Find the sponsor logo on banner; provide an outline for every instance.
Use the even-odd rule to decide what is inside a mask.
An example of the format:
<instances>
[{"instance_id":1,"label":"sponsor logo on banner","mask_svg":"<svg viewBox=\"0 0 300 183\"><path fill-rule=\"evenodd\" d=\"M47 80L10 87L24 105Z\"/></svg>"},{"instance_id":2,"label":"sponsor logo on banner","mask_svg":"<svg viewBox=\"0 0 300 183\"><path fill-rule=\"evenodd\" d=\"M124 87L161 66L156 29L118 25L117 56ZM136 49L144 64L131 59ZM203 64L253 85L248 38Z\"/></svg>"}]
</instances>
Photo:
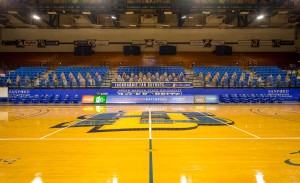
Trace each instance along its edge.
<instances>
[{"instance_id":1,"label":"sponsor logo on banner","mask_svg":"<svg viewBox=\"0 0 300 183\"><path fill-rule=\"evenodd\" d=\"M165 40L157 40L153 43L156 45L163 46L167 45L167 41Z\"/></svg>"},{"instance_id":2,"label":"sponsor logo on banner","mask_svg":"<svg viewBox=\"0 0 300 183\"><path fill-rule=\"evenodd\" d=\"M145 45L146 43L146 41L144 40L133 40L132 43L132 45Z\"/></svg>"},{"instance_id":3,"label":"sponsor logo on banner","mask_svg":"<svg viewBox=\"0 0 300 183\"><path fill-rule=\"evenodd\" d=\"M95 40L88 40L88 46L95 47L96 47L96 45Z\"/></svg>"},{"instance_id":4,"label":"sponsor logo on banner","mask_svg":"<svg viewBox=\"0 0 300 183\"><path fill-rule=\"evenodd\" d=\"M281 40L279 39L276 39L272 40L272 46L275 47L280 47L281 45Z\"/></svg>"},{"instance_id":5,"label":"sponsor logo on banner","mask_svg":"<svg viewBox=\"0 0 300 183\"><path fill-rule=\"evenodd\" d=\"M38 45L38 41L36 40L25 40L24 43L25 46L37 46Z\"/></svg>"},{"instance_id":6,"label":"sponsor logo on banner","mask_svg":"<svg viewBox=\"0 0 300 183\"><path fill-rule=\"evenodd\" d=\"M251 47L259 47L260 45L260 40L256 39L252 40L251 41Z\"/></svg>"},{"instance_id":7,"label":"sponsor logo on banner","mask_svg":"<svg viewBox=\"0 0 300 183\"><path fill-rule=\"evenodd\" d=\"M145 39L145 43L146 47L153 47L154 45L154 39Z\"/></svg>"},{"instance_id":8,"label":"sponsor logo on banner","mask_svg":"<svg viewBox=\"0 0 300 183\"><path fill-rule=\"evenodd\" d=\"M37 46L40 48L45 48L46 42L46 40L37 40Z\"/></svg>"},{"instance_id":9,"label":"sponsor logo on banner","mask_svg":"<svg viewBox=\"0 0 300 183\"><path fill-rule=\"evenodd\" d=\"M249 40L239 40L238 43L239 46L251 46L251 41Z\"/></svg>"},{"instance_id":10,"label":"sponsor logo on banner","mask_svg":"<svg viewBox=\"0 0 300 183\"><path fill-rule=\"evenodd\" d=\"M25 40L17 40L17 42L16 46L19 48L23 48L25 46L24 43Z\"/></svg>"},{"instance_id":11,"label":"sponsor logo on banner","mask_svg":"<svg viewBox=\"0 0 300 183\"><path fill-rule=\"evenodd\" d=\"M191 40L190 43L191 46L203 46L204 45L204 41L202 40Z\"/></svg>"},{"instance_id":12,"label":"sponsor logo on banner","mask_svg":"<svg viewBox=\"0 0 300 183\"><path fill-rule=\"evenodd\" d=\"M107 96L103 96L99 95L101 96L94 96L94 103L97 104L106 104L106 102Z\"/></svg>"},{"instance_id":13,"label":"sponsor logo on banner","mask_svg":"<svg viewBox=\"0 0 300 183\"><path fill-rule=\"evenodd\" d=\"M280 44L283 45L293 45L296 43L292 40L281 40Z\"/></svg>"},{"instance_id":14,"label":"sponsor logo on banner","mask_svg":"<svg viewBox=\"0 0 300 183\"><path fill-rule=\"evenodd\" d=\"M17 45L17 41L2 41L2 45L5 46L16 46Z\"/></svg>"},{"instance_id":15,"label":"sponsor logo on banner","mask_svg":"<svg viewBox=\"0 0 300 183\"><path fill-rule=\"evenodd\" d=\"M109 45L109 41L107 40L96 40L95 43L96 46L108 46Z\"/></svg>"},{"instance_id":16,"label":"sponsor logo on banner","mask_svg":"<svg viewBox=\"0 0 300 183\"><path fill-rule=\"evenodd\" d=\"M75 40L74 43L75 46L89 46L89 41L87 40Z\"/></svg>"},{"instance_id":17,"label":"sponsor logo on banner","mask_svg":"<svg viewBox=\"0 0 300 183\"><path fill-rule=\"evenodd\" d=\"M208 48L210 48L212 46L211 42L212 44L212 40L210 39L207 39L203 40L204 44L203 42L203 47Z\"/></svg>"},{"instance_id":18,"label":"sponsor logo on banner","mask_svg":"<svg viewBox=\"0 0 300 183\"><path fill-rule=\"evenodd\" d=\"M221 46L225 44L225 41L221 40L212 40L211 43L212 46Z\"/></svg>"},{"instance_id":19,"label":"sponsor logo on banner","mask_svg":"<svg viewBox=\"0 0 300 183\"><path fill-rule=\"evenodd\" d=\"M219 103L219 100L218 95L195 95L194 98L194 103L205 103L210 104Z\"/></svg>"},{"instance_id":20,"label":"sponsor logo on banner","mask_svg":"<svg viewBox=\"0 0 300 183\"><path fill-rule=\"evenodd\" d=\"M260 46L272 46L273 43L272 40L260 40L259 43Z\"/></svg>"},{"instance_id":21,"label":"sponsor logo on banner","mask_svg":"<svg viewBox=\"0 0 300 183\"><path fill-rule=\"evenodd\" d=\"M57 40L46 40L45 43L45 45L50 46L58 46L59 45L59 41Z\"/></svg>"},{"instance_id":22,"label":"sponsor logo on banner","mask_svg":"<svg viewBox=\"0 0 300 183\"><path fill-rule=\"evenodd\" d=\"M85 104L89 104L94 103L94 96L92 95L86 95L82 96L82 103Z\"/></svg>"}]
</instances>

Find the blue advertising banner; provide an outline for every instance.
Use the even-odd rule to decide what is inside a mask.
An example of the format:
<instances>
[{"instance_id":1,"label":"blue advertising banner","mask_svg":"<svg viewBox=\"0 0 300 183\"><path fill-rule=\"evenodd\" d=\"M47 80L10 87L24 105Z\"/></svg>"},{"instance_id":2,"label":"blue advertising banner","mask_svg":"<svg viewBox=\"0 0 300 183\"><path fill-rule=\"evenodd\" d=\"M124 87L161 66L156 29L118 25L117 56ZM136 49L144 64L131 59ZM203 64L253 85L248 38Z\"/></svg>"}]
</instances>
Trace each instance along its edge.
<instances>
[{"instance_id":1,"label":"blue advertising banner","mask_svg":"<svg viewBox=\"0 0 300 183\"><path fill-rule=\"evenodd\" d=\"M192 82L114 82L111 84L112 88L192 88L193 85Z\"/></svg>"},{"instance_id":2,"label":"blue advertising banner","mask_svg":"<svg viewBox=\"0 0 300 183\"><path fill-rule=\"evenodd\" d=\"M192 96L155 96L151 95L147 96L126 96L110 95L112 96L108 96L106 102L108 104L131 104L129 103L138 104L162 104L160 103L167 104L193 104L194 102L194 97Z\"/></svg>"},{"instance_id":3,"label":"blue advertising banner","mask_svg":"<svg viewBox=\"0 0 300 183\"><path fill-rule=\"evenodd\" d=\"M192 95L190 96L199 95L215 95L219 96L222 94L256 94L260 95L260 94L276 96L280 96L285 101L299 101L300 95L300 88L260 88L258 89L254 88L248 89L250 88L231 88L221 89L213 88L215 89L209 88L202 88L180 89L120 89L108 89L86 88L63 89L9 89L8 92L10 98L13 97L18 96L19 98L23 98L27 96L42 95L50 94L54 95L59 94L63 97L67 94L72 97L75 95L79 95L80 99L84 95L108 95L108 96L112 95L117 96L115 95L124 96L181 96Z\"/></svg>"}]
</instances>

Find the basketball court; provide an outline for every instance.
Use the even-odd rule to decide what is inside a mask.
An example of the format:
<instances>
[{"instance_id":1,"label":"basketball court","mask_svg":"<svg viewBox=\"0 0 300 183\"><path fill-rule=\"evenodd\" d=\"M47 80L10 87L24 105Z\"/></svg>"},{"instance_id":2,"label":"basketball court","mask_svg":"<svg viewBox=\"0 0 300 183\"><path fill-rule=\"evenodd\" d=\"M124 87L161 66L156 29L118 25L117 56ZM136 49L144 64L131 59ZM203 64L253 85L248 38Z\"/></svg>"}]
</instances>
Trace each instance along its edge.
<instances>
[{"instance_id":1,"label":"basketball court","mask_svg":"<svg viewBox=\"0 0 300 183\"><path fill-rule=\"evenodd\" d=\"M69 105L1 106L0 131L0 182L8 183L13 182L43 182L47 183L56 182L120 183L137 182L165 183L220 182L255 182L259 183L270 182L300 182L300 117L300 105L252 105L129 105L73 106Z\"/></svg>"}]
</instances>

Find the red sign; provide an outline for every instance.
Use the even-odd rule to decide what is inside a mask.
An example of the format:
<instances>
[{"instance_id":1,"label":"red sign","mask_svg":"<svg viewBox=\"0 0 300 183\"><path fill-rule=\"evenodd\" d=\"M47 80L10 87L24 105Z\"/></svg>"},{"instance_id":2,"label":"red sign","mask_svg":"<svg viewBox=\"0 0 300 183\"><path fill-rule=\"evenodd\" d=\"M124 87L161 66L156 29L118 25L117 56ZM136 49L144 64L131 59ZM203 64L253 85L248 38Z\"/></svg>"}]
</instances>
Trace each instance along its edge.
<instances>
[{"instance_id":1,"label":"red sign","mask_svg":"<svg viewBox=\"0 0 300 183\"><path fill-rule=\"evenodd\" d=\"M86 95L82 96L82 102L83 104L87 104L94 103L94 96L92 95Z\"/></svg>"}]
</instances>

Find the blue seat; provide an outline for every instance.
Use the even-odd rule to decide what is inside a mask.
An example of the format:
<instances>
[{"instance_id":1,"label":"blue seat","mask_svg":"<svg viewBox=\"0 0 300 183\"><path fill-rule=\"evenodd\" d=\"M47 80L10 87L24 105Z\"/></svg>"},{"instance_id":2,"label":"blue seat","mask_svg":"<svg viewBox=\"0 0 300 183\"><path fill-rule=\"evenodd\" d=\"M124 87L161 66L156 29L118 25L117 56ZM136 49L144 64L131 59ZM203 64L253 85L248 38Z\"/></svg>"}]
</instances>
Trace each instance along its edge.
<instances>
[{"instance_id":1,"label":"blue seat","mask_svg":"<svg viewBox=\"0 0 300 183\"><path fill-rule=\"evenodd\" d=\"M36 104L40 102L40 98L39 95L35 94L37 95L34 95L32 99L32 103Z\"/></svg>"},{"instance_id":2,"label":"blue seat","mask_svg":"<svg viewBox=\"0 0 300 183\"><path fill-rule=\"evenodd\" d=\"M13 97L9 100L13 103L16 104L20 103L19 102L19 97L17 96Z\"/></svg>"},{"instance_id":3,"label":"blue seat","mask_svg":"<svg viewBox=\"0 0 300 183\"><path fill-rule=\"evenodd\" d=\"M73 103L78 104L80 101L80 99L78 95L76 94L73 98Z\"/></svg>"},{"instance_id":4,"label":"blue seat","mask_svg":"<svg viewBox=\"0 0 300 183\"><path fill-rule=\"evenodd\" d=\"M70 101L70 97L67 93L67 95L65 95L64 100L63 98L64 103L69 103Z\"/></svg>"},{"instance_id":5,"label":"blue seat","mask_svg":"<svg viewBox=\"0 0 300 183\"><path fill-rule=\"evenodd\" d=\"M53 103L61 103L61 95L60 94L57 94L54 96Z\"/></svg>"},{"instance_id":6,"label":"blue seat","mask_svg":"<svg viewBox=\"0 0 300 183\"><path fill-rule=\"evenodd\" d=\"M28 96L24 96L26 97L22 98L22 102L25 104L27 104L31 103L31 98L28 94Z\"/></svg>"}]
</instances>

